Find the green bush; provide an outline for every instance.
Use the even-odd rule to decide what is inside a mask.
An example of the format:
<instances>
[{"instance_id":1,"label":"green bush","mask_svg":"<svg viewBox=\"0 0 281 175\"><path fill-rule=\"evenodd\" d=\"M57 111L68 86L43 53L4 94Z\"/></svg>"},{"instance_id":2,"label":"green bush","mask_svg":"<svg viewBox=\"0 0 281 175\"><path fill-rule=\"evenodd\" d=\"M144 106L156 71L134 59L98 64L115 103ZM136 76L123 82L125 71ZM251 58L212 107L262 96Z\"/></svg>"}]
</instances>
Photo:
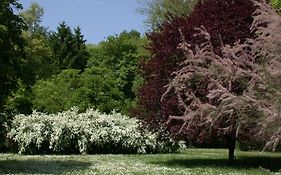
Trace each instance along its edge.
<instances>
[{"instance_id":1,"label":"green bush","mask_svg":"<svg viewBox=\"0 0 281 175\"><path fill-rule=\"evenodd\" d=\"M153 133L145 129L140 129L141 124L140 124L139 120L122 115L119 113L113 112L110 114L103 114L96 110L89 109L84 113L78 114L78 108L72 108L71 110L60 113L47 115L47 114L34 111L31 115L16 115L12 123L12 128L8 135L8 137L18 144L19 153L33 154L46 153L71 154L76 153L86 154L93 153L144 153L167 152L175 151L179 146L179 144L167 137L163 139L159 140L160 133L155 132Z\"/></svg>"}]
</instances>

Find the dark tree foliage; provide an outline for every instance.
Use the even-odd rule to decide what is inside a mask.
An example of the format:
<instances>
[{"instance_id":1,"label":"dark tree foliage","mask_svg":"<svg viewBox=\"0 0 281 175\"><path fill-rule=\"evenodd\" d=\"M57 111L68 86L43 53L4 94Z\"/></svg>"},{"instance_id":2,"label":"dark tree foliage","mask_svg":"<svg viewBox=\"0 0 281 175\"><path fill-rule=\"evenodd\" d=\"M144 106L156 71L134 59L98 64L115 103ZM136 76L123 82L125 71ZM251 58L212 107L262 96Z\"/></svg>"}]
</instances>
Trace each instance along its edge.
<instances>
[{"instance_id":1,"label":"dark tree foliage","mask_svg":"<svg viewBox=\"0 0 281 175\"><path fill-rule=\"evenodd\" d=\"M22 30L25 29L25 24L22 19L18 15L14 14L14 9L20 9L23 7L15 0L4 0L0 2L0 82L1 80L0 87L0 110L2 109L6 98L10 93L13 89L14 91L17 87L19 77L23 78L23 66L22 57L24 56L23 51L24 43L21 34Z\"/></svg>"},{"instance_id":2,"label":"dark tree foliage","mask_svg":"<svg viewBox=\"0 0 281 175\"><path fill-rule=\"evenodd\" d=\"M84 70L86 66L88 58L89 58L89 54L87 51L85 42L84 37L81 33L81 29L78 27L74 29L74 35L72 32L69 26L64 22L62 22L57 29L57 32L52 33L50 37L50 43L52 50L54 59L56 63L56 64L60 70L69 69L73 69Z\"/></svg>"},{"instance_id":3,"label":"dark tree foliage","mask_svg":"<svg viewBox=\"0 0 281 175\"><path fill-rule=\"evenodd\" d=\"M253 21L252 14L254 12L255 8L250 0L201 0L195 7L192 13L187 17L177 17L172 21L163 25L157 32L151 32L148 36L151 41L149 49L152 55L151 59L143 63L142 68L145 81L139 91L139 111L137 111L139 117L144 119L153 127L157 127L162 120L163 123L170 114L177 115L181 115L183 112L179 106L177 98L171 95L167 95L161 103L160 99L165 90L167 85L173 77L171 74L180 67L179 63L183 61L184 57L182 52L177 47L181 40L179 29L181 30L187 42L191 44L191 48L194 50L195 46L200 44L204 40L194 36L195 32L194 28L197 27L204 26L211 36L211 43L216 54L221 55L222 43L232 45L239 40L243 41L247 38L252 38L254 37L250 30L251 25ZM176 124L171 130L174 134L178 133L179 128ZM194 81L194 86L197 86L199 82ZM204 86L197 91L201 94L200 89L204 90Z\"/></svg>"},{"instance_id":4,"label":"dark tree foliage","mask_svg":"<svg viewBox=\"0 0 281 175\"><path fill-rule=\"evenodd\" d=\"M1 0L0 3L0 141L0 148L3 140L2 138L4 129L2 123L6 120L6 116L3 112L7 97L17 88L19 79L21 79L26 82L24 70L25 65L23 60L25 55L23 50L24 42L21 36L22 30L26 29L26 26L22 19L13 12L23 7L15 0Z\"/></svg>"},{"instance_id":5,"label":"dark tree foliage","mask_svg":"<svg viewBox=\"0 0 281 175\"><path fill-rule=\"evenodd\" d=\"M27 28L23 31L21 35L24 40L25 44L24 49L26 55L24 71L30 73L25 73L24 76L30 80L29 83L18 82L20 83L16 91L14 92L7 98L5 108L5 113L12 113L11 117L17 113L26 114L32 113L32 105L31 101L33 97L33 93L31 88L38 79L46 79L54 74L58 71L51 56L51 49L48 42L48 33L47 28L41 25L41 21L44 14L44 8L37 3L31 3L30 7L23 11L19 13L19 14L27 25Z\"/></svg>"},{"instance_id":6,"label":"dark tree foliage","mask_svg":"<svg viewBox=\"0 0 281 175\"><path fill-rule=\"evenodd\" d=\"M87 62L90 56L87 50L86 45L86 40L84 40L84 35L82 35L80 27L78 27L74 29L74 35L73 52L73 59L72 57L69 61L69 64L70 68L82 70L84 70L87 64Z\"/></svg>"}]
</instances>

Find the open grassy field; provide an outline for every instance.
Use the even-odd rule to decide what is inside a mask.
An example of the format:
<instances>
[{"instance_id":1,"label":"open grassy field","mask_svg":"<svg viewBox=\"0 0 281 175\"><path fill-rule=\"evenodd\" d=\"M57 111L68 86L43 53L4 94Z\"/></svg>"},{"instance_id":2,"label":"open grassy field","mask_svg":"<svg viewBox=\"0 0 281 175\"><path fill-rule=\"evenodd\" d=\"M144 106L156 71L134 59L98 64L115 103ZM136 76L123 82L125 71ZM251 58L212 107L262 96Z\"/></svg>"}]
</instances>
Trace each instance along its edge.
<instances>
[{"instance_id":1,"label":"open grassy field","mask_svg":"<svg viewBox=\"0 0 281 175\"><path fill-rule=\"evenodd\" d=\"M194 175L198 174L203 175L211 174L216 175L224 174L235 175L242 175L277 174L281 174L281 153L238 152L237 150L236 154L237 160L235 165L229 166L227 162L227 150L217 149L188 149L178 153L170 154L140 155L69 155L65 156L49 155L35 156L11 154L0 154L0 174L80 174L135 174L140 175L145 174L168 174L172 175L176 174L181 175L187 174Z\"/></svg>"}]
</instances>

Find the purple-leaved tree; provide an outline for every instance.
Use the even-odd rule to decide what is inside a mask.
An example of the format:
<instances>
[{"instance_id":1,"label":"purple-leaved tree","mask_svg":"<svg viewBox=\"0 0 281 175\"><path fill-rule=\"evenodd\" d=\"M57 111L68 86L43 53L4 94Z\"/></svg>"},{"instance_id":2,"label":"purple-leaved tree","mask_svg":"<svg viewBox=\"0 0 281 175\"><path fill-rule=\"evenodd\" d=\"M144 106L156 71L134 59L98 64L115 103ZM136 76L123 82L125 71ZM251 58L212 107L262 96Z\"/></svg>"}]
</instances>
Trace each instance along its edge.
<instances>
[{"instance_id":1,"label":"purple-leaved tree","mask_svg":"<svg viewBox=\"0 0 281 175\"><path fill-rule=\"evenodd\" d=\"M202 26L195 29L198 32L194 35L203 43L196 45L195 49L190 45L179 27L178 31L181 36L182 42L178 44L178 49L182 51L184 56L184 60L176 71L172 73L172 80L165 86L166 90L160 101L164 101L167 96L175 96L182 111L182 115L175 115L171 114L168 118L167 124L171 126L174 120L181 121L182 124L178 132L182 132L187 133L188 139L192 140L194 136L200 136L203 140L212 137L220 138L226 142L229 150L229 162L234 162L234 156L235 144L237 140L254 139L265 139L270 138L264 149L271 148L274 150L281 138L281 119L280 115L281 101L281 17L275 10L264 1L260 1L252 0L257 9L253 14L253 22L251 28L251 32L255 34L256 38L246 39L242 42L238 41L233 45L225 44L221 41L222 54L217 54L214 49L211 39L210 33Z\"/></svg>"}]
</instances>

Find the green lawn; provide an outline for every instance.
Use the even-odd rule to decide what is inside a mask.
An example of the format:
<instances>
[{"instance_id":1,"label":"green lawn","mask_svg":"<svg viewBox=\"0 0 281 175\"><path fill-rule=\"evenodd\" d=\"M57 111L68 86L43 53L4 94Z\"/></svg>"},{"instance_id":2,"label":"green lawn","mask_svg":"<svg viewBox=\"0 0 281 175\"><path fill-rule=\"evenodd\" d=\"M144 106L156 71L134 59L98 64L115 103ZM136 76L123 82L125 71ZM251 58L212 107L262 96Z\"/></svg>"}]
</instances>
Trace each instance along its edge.
<instances>
[{"instance_id":1,"label":"green lawn","mask_svg":"<svg viewBox=\"0 0 281 175\"><path fill-rule=\"evenodd\" d=\"M209 149L188 149L179 153L171 154L141 155L75 155L59 156L49 155L35 156L11 154L0 154L0 174L82 174L168 174L172 175L177 174L181 175L186 174L194 175L198 174L203 175L211 174L216 175L222 174L237 175L248 174L246 175L273 174L281 174L281 153L238 152L237 150L236 154L237 160L235 165L229 166L227 162L227 150L217 149L219 150Z\"/></svg>"}]
</instances>

